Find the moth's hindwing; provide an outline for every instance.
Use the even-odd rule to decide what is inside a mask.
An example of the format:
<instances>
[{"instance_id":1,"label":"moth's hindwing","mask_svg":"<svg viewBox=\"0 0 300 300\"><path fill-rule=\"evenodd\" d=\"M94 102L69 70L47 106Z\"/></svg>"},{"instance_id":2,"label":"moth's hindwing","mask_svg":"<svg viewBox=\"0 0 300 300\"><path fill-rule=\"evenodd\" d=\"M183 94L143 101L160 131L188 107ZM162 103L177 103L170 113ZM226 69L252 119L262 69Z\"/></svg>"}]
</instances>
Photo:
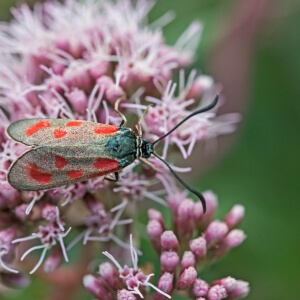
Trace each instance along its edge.
<instances>
[{"instance_id":1,"label":"moth's hindwing","mask_svg":"<svg viewBox=\"0 0 300 300\"><path fill-rule=\"evenodd\" d=\"M102 149L93 145L82 145L80 146L67 146L63 147L59 146L49 147L48 146L35 148L26 152L17 159L10 167L7 178L10 184L15 188L19 190L40 190L52 188L85 180L118 171L121 169L118 161L104 154Z\"/></svg>"},{"instance_id":2,"label":"moth's hindwing","mask_svg":"<svg viewBox=\"0 0 300 300\"><path fill-rule=\"evenodd\" d=\"M51 146L78 145L89 144L93 141L97 143L101 140L118 133L119 129L117 126L109 125L93 122L79 120L59 119L23 119L25 120L20 120L13 123L7 128L7 134L11 139L29 146Z\"/></svg>"}]
</instances>

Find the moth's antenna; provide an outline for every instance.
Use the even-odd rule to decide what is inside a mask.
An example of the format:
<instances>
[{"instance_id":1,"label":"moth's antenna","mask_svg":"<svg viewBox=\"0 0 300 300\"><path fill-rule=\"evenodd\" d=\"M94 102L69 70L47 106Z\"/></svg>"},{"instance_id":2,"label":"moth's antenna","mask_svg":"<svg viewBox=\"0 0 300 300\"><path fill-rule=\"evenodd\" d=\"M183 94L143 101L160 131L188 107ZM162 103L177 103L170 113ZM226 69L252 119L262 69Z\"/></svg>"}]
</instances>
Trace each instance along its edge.
<instances>
[{"instance_id":1,"label":"moth's antenna","mask_svg":"<svg viewBox=\"0 0 300 300\"><path fill-rule=\"evenodd\" d=\"M193 193L198 197L202 204L203 208L203 211L205 214L206 210L206 201L204 197L201 193L196 190L192 188L180 178L166 161L154 152L151 153L166 165L177 180L188 190Z\"/></svg>"},{"instance_id":2,"label":"moth's antenna","mask_svg":"<svg viewBox=\"0 0 300 300\"><path fill-rule=\"evenodd\" d=\"M196 111L192 113L185 118L180 122L172 129L167 133L152 143L152 145L154 145L158 142L166 137L170 134L175 130L189 119L194 116L201 113L208 111L215 107L218 101L219 95L217 94L212 103L207 106Z\"/></svg>"}]
</instances>

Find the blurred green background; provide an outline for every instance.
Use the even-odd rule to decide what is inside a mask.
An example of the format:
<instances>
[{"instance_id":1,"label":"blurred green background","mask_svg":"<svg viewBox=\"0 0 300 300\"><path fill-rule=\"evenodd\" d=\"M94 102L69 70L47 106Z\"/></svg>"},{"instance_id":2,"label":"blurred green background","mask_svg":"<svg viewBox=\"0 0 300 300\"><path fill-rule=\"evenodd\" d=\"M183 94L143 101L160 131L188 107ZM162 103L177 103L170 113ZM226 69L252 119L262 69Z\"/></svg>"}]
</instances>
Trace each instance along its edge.
<instances>
[{"instance_id":1,"label":"blurred green background","mask_svg":"<svg viewBox=\"0 0 300 300\"><path fill-rule=\"evenodd\" d=\"M211 0L166 0L158 2L149 18L153 19L170 9L176 11L177 19L165 28L166 39L171 44L193 19L200 19L205 24L203 37L194 66L215 77L224 87L224 93L227 100L224 112L241 111L243 115L243 120L234 138L222 140L218 163L210 162L205 172L198 181L201 190L212 189L218 194L220 202L219 217L223 216L236 202L246 206L246 217L242 227L246 232L248 237L242 246L234 250L224 259L212 267L206 274L208 280L230 275L250 282L252 292L247 299L299 299L300 261L299 257L300 251L299 217L300 207L299 195L300 179L299 137L300 129L300 36L299 32L300 20L300 1L252 0L231 0L227 1ZM42 299L47 288L42 289L43 284L35 279L32 287L10 299ZM0 4L0 20L10 19L9 8L18 1L2 0ZM86 292L79 299L92 299Z\"/></svg>"}]
</instances>

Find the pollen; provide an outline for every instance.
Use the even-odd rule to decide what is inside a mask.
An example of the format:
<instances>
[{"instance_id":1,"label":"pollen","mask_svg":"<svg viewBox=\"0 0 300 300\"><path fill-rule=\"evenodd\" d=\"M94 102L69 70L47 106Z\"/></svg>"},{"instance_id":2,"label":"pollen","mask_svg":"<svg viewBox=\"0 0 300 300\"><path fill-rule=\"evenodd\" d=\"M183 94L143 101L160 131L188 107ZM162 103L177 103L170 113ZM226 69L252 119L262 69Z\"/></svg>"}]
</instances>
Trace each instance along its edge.
<instances>
[{"instance_id":1,"label":"pollen","mask_svg":"<svg viewBox=\"0 0 300 300\"><path fill-rule=\"evenodd\" d=\"M81 121L73 120L75 121L70 121L65 125L68 127L75 127L83 125L82 124L82 122Z\"/></svg>"},{"instance_id":2,"label":"pollen","mask_svg":"<svg viewBox=\"0 0 300 300\"><path fill-rule=\"evenodd\" d=\"M53 133L55 138L57 139L60 138L64 137L67 133L66 131L59 129L55 129Z\"/></svg>"},{"instance_id":3,"label":"pollen","mask_svg":"<svg viewBox=\"0 0 300 300\"><path fill-rule=\"evenodd\" d=\"M49 183L51 179L51 175L50 173L42 172L36 165L29 163L26 168L27 169L27 173L30 179L35 181L41 184L47 184Z\"/></svg>"},{"instance_id":4,"label":"pollen","mask_svg":"<svg viewBox=\"0 0 300 300\"><path fill-rule=\"evenodd\" d=\"M79 170L72 170L67 172L67 176L71 179L77 179L82 177L83 176L83 172Z\"/></svg>"},{"instance_id":5,"label":"pollen","mask_svg":"<svg viewBox=\"0 0 300 300\"><path fill-rule=\"evenodd\" d=\"M27 136L30 136L42 129L45 128L50 127L51 125L49 121L41 120L43 121L40 121L33 125L28 128L25 133L26 133Z\"/></svg>"},{"instance_id":6,"label":"pollen","mask_svg":"<svg viewBox=\"0 0 300 300\"><path fill-rule=\"evenodd\" d=\"M68 163L68 161L63 157L56 155L55 158L55 166L57 169L61 169L65 167Z\"/></svg>"},{"instance_id":7,"label":"pollen","mask_svg":"<svg viewBox=\"0 0 300 300\"><path fill-rule=\"evenodd\" d=\"M118 131L118 127L111 125L100 125L94 128L94 132L97 134L110 134L114 133Z\"/></svg>"}]
</instances>

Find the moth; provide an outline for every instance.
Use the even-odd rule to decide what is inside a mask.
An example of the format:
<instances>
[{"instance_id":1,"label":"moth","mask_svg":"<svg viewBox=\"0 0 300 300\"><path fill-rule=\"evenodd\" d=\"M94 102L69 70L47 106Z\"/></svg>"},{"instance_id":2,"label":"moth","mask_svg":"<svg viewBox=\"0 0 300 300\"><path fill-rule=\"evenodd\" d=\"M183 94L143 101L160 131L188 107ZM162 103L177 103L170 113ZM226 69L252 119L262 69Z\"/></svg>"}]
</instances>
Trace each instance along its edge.
<instances>
[{"instance_id":1,"label":"moth","mask_svg":"<svg viewBox=\"0 0 300 300\"><path fill-rule=\"evenodd\" d=\"M121 124L116 126L81 120L59 119L25 119L14 122L7 129L7 134L12 140L31 147L13 162L8 170L7 181L18 190L34 191L48 189L65 185L112 173L116 174L114 180L118 180L120 171L138 159L155 169L153 165L146 159L153 155L165 164L178 181L190 191L198 196L205 212L206 208L205 199L201 193L187 185L174 171L169 164L154 151L155 144L166 137L193 116L210 110L218 103L218 94L211 104L190 114L167 133L152 143L142 137L141 121L143 116L147 111L149 106L136 124L137 134L131 129L126 126L126 117L118 110L119 100L115 105L115 110L122 118Z\"/></svg>"}]
</instances>

